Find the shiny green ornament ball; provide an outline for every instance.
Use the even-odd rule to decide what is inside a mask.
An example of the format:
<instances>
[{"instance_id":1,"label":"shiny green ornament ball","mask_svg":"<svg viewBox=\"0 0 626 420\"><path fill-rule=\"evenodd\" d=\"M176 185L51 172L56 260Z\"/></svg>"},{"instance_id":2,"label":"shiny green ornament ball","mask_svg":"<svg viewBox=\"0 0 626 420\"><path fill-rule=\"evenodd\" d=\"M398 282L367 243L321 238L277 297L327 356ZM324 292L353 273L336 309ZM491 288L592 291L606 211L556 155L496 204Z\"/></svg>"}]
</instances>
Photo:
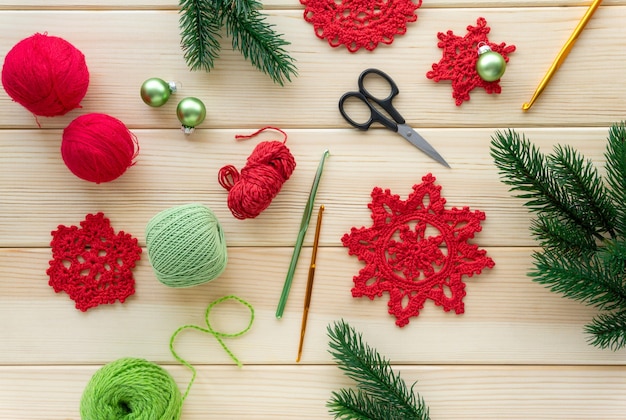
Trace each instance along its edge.
<instances>
[{"instance_id":1,"label":"shiny green ornament ball","mask_svg":"<svg viewBox=\"0 0 626 420\"><path fill-rule=\"evenodd\" d=\"M187 97L180 101L177 107L177 116L182 125L183 131L187 134L191 133L195 127L203 122L206 116L206 108L204 104L200 99L193 97Z\"/></svg>"},{"instance_id":2,"label":"shiny green ornament ball","mask_svg":"<svg viewBox=\"0 0 626 420\"><path fill-rule=\"evenodd\" d=\"M140 90L140 94L143 101L148 105L154 107L159 107L167 102L171 94L176 91L176 87L174 83L169 83L159 78L150 78L143 82Z\"/></svg>"},{"instance_id":3,"label":"shiny green ornament ball","mask_svg":"<svg viewBox=\"0 0 626 420\"><path fill-rule=\"evenodd\" d=\"M476 70L479 76L484 80L488 82L492 82L500 79L505 72L506 68L506 62L502 55L496 52L492 51L488 45L482 45L478 50L479 57L476 64Z\"/></svg>"}]
</instances>

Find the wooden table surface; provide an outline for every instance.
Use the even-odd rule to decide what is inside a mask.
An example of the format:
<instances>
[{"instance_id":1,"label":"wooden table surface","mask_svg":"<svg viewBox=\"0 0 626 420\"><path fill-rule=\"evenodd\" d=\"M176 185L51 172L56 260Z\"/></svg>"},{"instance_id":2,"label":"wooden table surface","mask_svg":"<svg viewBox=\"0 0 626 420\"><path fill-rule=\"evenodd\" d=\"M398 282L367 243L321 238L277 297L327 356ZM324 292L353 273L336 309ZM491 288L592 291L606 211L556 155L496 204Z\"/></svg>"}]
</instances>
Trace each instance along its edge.
<instances>
[{"instance_id":1,"label":"wooden table surface","mask_svg":"<svg viewBox=\"0 0 626 420\"><path fill-rule=\"evenodd\" d=\"M297 0L265 0L264 13L291 44L286 48L297 61L299 76L282 88L250 65L227 41L211 73L189 71L181 52L176 0L0 0L0 53L3 57L20 40L39 31L65 38L85 54L90 72L90 87L81 107L61 117L36 119L1 90L0 97L0 419L78 419L82 391L96 369L121 357L141 357L162 365L184 390L191 374L172 357L168 345L172 332L183 324L202 324L205 307L219 297L234 294L251 303L257 314L251 331L226 343L245 365L239 369L211 336L188 332L177 339L177 351L198 368L198 377L184 406L183 419L329 419L326 404L331 392L354 384L340 372L328 352L327 325L343 318L363 334L365 340L392 361L394 368L424 397L433 419L626 419L626 352L593 348L582 330L596 310L554 294L528 278L535 243L529 233L530 214L501 181L488 150L494 131L514 127L547 152L557 143L572 145L602 167L609 125L626 118L626 0L605 0L542 96L528 113L521 110L589 4L580 0L425 0L405 34L371 52L333 48L316 37ZM352 279L363 265L341 245L341 237L353 227L370 226L370 191L377 185L403 197L429 172L435 176L449 207L467 206L486 213L482 231L473 239L497 264L466 281L465 314L445 313L431 302L404 328L397 327L387 311L387 298L351 298ZM133 234L145 248L145 226L152 216L170 206L199 201L214 210L224 229L230 255L227 269L217 280L191 289L170 289L156 280L145 252L135 271L136 293L125 302L79 312L65 293L56 294L48 284L51 232L59 225L77 225L89 213L104 212L114 228ZM258 142L278 138L270 132L242 143L233 138L268 125L283 128L298 167L269 208L256 219L236 220L226 206L227 193L217 182L217 170L228 163L241 168ZM64 165L59 152L62 131L74 118L93 111L119 117L137 136L141 149L136 164L116 181L98 185L77 179ZM449 82L434 83L425 74L441 57L436 34L450 30L460 36L482 16L491 28L490 41L515 46L498 96L476 89L462 106L455 107ZM356 88L357 75L368 66L383 69L395 79L402 91L394 103L412 125L449 161L452 170L435 163L394 133L380 129L365 133L349 127L336 109L341 93ZM274 315L315 170L323 149L331 149L315 203L326 207L302 363L295 364L313 228L307 235L283 319ZM208 118L191 137L182 135L175 113L177 99L193 95L206 102ZM182 87L165 107L146 107L138 95L141 83L150 76L182 82ZM234 331L247 322L247 310L227 303L214 314L216 328Z\"/></svg>"}]
</instances>

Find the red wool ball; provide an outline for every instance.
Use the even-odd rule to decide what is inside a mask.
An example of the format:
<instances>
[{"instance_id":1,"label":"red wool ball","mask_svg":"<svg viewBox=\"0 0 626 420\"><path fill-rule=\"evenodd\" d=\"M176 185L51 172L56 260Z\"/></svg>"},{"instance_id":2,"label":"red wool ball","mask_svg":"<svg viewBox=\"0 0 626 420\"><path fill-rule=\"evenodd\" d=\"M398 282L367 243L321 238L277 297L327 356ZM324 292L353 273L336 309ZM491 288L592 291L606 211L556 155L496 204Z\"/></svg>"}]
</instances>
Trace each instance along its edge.
<instances>
[{"instance_id":1,"label":"red wool ball","mask_svg":"<svg viewBox=\"0 0 626 420\"><path fill-rule=\"evenodd\" d=\"M2 83L5 90L10 97L34 114L47 117L62 115L80 106L80 102L86 94L89 82L89 74L83 53L61 38L38 33L17 43L6 55L2 72Z\"/></svg>"},{"instance_id":2,"label":"red wool ball","mask_svg":"<svg viewBox=\"0 0 626 420\"><path fill-rule=\"evenodd\" d=\"M267 208L294 171L296 163L292 154L282 141L266 141L258 144L247 160L245 167L240 172L232 165L228 165L221 168L218 174L218 180L221 186L229 191L227 203L234 217L239 219L254 218ZM249 136L236 136L240 138L250 138L267 129L273 129L283 133L286 142L286 135L282 130L271 127L266 127Z\"/></svg>"},{"instance_id":3,"label":"red wool ball","mask_svg":"<svg viewBox=\"0 0 626 420\"><path fill-rule=\"evenodd\" d=\"M106 114L93 113L79 116L64 129L61 147L61 152L64 162L71 172L80 178L92 182L99 183L111 181L122 175L128 168L134 164L133 160L137 156L139 149L137 139L120 120Z\"/></svg>"}]
</instances>

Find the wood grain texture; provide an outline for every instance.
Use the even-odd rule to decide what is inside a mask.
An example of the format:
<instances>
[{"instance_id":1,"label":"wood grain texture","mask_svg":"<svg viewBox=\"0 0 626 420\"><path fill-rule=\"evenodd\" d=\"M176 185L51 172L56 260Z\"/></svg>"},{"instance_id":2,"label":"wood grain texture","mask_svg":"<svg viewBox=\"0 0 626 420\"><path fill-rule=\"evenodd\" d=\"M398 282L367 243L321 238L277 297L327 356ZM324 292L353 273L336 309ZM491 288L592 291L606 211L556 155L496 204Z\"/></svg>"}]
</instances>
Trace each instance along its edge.
<instances>
[{"instance_id":1,"label":"wood grain texture","mask_svg":"<svg viewBox=\"0 0 626 420\"><path fill-rule=\"evenodd\" d=\"M291 44L287 48L297 61L299 76L284 88L275 84L232 50L225 35L221 55L211 73L188 71L180 47L177 0L0 0L0 60L18 40L40 31L68 39L86 55L91 83L81 108L61 117L36 119L0 90L0 411L0 420L78 419L81 393L95 369L120 357L142 357L165 366L183 390L191 374L171 356L168 345L173 330L184 324L202 325L205 307L219 297L235 293L255 307L255 325L246 335L225 342L245 365L237 369L213 337L189 330L177 337L176 350L200 370L181 419L329 419L325 404L333 390L353 385L333 363L327 349L326 326L343 317L364 334L366 341L383 353L426 400L433 420L496 419L624 419L626 410L626 351L599 350L589 345L583 327L597 314L596 310L552 293L529 279L535 242L528 232L531 215L503 184L488 150L495 131L516 128L547 153L557 144L571 144L603 170L608 127L626 116L626 1L605 0L577 42L569 57L530 112L520 111L589 4L581 0L446 0L424 3L406 34L372 52L349 53L317 38L298 1L268 0L263 3L268 19ZM466 281L465 314L453 315L430 303L402 329L387 312L387 296L372 300L351 297L352 278L363 265L340 244L344 232L372 223L367 205L375 185L404 197L428 172L435 175L450 208L468 206L487 215L474 240L497 264ZM124 304L106 305L81 313L64 293L54 294L45 272L50 258L50 232L60 225L76 225L89 213L104 212L115 229L131 233L145 247L145 226L152 216L167 207L200 201L217 213L229 246L229 266L220 278L192 289L169 289L156 280L145 252L135 271L136 293ZM226 206L227 192L217 184L217 171L227 163L242 168L256 143L281 137L268 133L247 141L235 141L235 134L246 134L268 124L285 129L298 167L269 208L254 220L235 220ZM75 178L64 165L59 152L63 129L77 116L90 112L108 113L124 121L137 137L141 148L135 165L116 181L98 186ZM441 57L436 34L450 30L459 36L481 16L488 20L490 41L516 45L497 96L474 89L470 101L455 107L449 82L434 83L424 75ZM357 75L367 67L379 67L393 76L402 91L394 102L407 121L445 157L453 169L444 169L394 133L379 128L363 133L349 127L336 109L340 94L356 88ZM331 151L315 202L326 206L302 363L295 363L312 234L307 235L283 320L276 320L274 314L317 163L325 147ZM139 98L139 86L149 76L182 82L181 90L162 109L147 108ZM197 96L207 103L208 118L191 137L181 134L174 108L183 96ZM248 310L231 302L214 309L213 327L232 332L246 326Z\"/></svg>"}]
</instances>

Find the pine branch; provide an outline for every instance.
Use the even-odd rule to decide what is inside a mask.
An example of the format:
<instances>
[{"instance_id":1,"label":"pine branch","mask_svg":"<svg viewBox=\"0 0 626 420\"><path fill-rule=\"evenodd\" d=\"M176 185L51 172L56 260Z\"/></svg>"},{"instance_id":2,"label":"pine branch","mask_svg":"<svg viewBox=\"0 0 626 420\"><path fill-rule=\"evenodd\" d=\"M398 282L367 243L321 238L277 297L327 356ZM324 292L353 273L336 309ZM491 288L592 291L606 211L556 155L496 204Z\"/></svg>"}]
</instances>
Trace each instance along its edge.
<instances>
[{"instance_id":1,"label":"pine branch","mask_svg":"<svg viewBox=\"0 0 626 420\"><path fill-rule=\"evenodd\" d=\"M203 69L208 72L213 68L221 48L220 43L222 27L226 26L227 35L231 36L233 49L241 51L245 58L261 71L265 73L282 86L287 81L291 81L291 77L297 75L295 61L283 47L290 44L274 31L273 26L265 22L265 18L259 11L263 6L258 0L180 0L180 14L179 25L181 29L181 43L187 65L193 70Z\"/></svg>"},{"instance_id":2,"label":"pine branch","mask_svg":"<svg viewBox=\"0 0 626 420\"><path fill-rule=\"evenodd\" d=\"M568 219L562 220L558 220L552 217L546 216L532 221L530 229L534 237L540 242L542 247L552 250L559 253L565 257L570 256L587 258L597 251L598 247L594 238L585 231L581 231L578 226L574 224Z\"/></svg>"},{"instance_id":3,"label":"pine branch","mask_svg":"<svg viewBox=\"0 0 626 420\"><path fill-rule=\"evenodd\" d=\"M622 282L622 275L616 278L605 266L604 261L595 254L590 257L573 258L564 256L549 250L545 250L541 253L536 251L533 255L535 262L536 271L529 273L537 282L550 287L553 292L559 293L569 298L606 310L613 310L626 307L626 290Z\"/></svg>"},{"instance_id":4,"label":"pine branch","mask_svg":"<svg viewBox=\"0 0 626 420\"><path fill-rule=\"evenodd\" d=\"M239 7L243 10L237 10L226 15L226 24L227 34L231 36L233 49L240 50L245 58L261 71L270 76L274 81L282 86L287 81L291 81L291 76L297 73L293 60L282 47L290 44L283 40L280 35L276 34L273 29L273 25L267 24L264 17L253 7L256 2L252 1L248 5L245 0L240 0L236 3L245 3Z\"/></svg>"},{"instance_id":5,"label":"pine branch","mask_svg":"<svg viewBox=\"0 0 626 420\"><path fill-rule=\"evenodd\" d=\"M626 310L607 314L601 314L594 319L592 323L586 326L585 331L592 335L591 344L601 348L609 348L613 350L617 350L626 346Z\"/></svg>"},{"instance_id":6,"label":"pine branch","mask_svg":"<svg viewBox=\"0 0 626 420\"><path fill-rule=\"evenodd\" d=\"M556 145L554 154L548 156L548 161L553 169L553 173L557 178L563 189L567 191L571 203L575 205L588 226L594 226L596 231L607 232L613 237L615 237L614 225L616 216L616 210L609 198L606 190L597 170L589 160L585 160L579 153L570 146L564 146Z\"/></svg>"},{"instance_id":7,"label":"pine branch","mask_svg":"<svg viewBox=\"0 0 626 420\"><path fill-rule=\"evenodd\" d=\"M209 72L214 66L214 62L218 58L220 49L220 32L222 25L222 15L219 7L220 1L204 0L180 0L180 14L179 25L181 29L181 45L184 52L184 58L189 67L193 70L202 69Z\"/></svg>"},{"instance_id":8,"label":"pine branch","mask_svg":"<svg viewBox=\"0 0 626 420\"><path fill-rule=\"evenodd\" d=\"M330 352L346 375L357 382L357 388L362 394L353 394L347 393L339 394L345 397L366 395L367 399L351 400L347 407L360 407L360 404L376 404L383 405L387 411L387 415L398 416L393 418L424 420L429 419L428 409L421 397L415 395L413 391L414 383L409 391L403 379L392 370L390 363L375 350L363 342L361 334L356 333L354 329L342 320L328 327ZM338 401L331 400L330 405L334 406Z\"/></svg>"},{"instance_id":9,"label":"pine branch","mask_svg":"<svg viewBox=\"0 0 626 420\"><path fill-rule=\"evenodd\" d=\"M342 389L337 392L333 392L331 400L327 404L330 413L335 419L352 420L405 420L405 417L398 417L398 414L393 412L387 404L382 404L375 401L364 392L360 390L346 389Z\"/></svg>"},{"instance_id":10,"label":"pine branch","mask_svg":"<svg viewBox=\"0 0 626 420\"><path fill-rule=\"evenodd\" d=\"M626 126L625 121L612 126L609 131L606 155L606 177L609 188L608 193L614 203L619 203L616 207L617 216L616 229L621 235L626 235L626 198Z\"/></svg>"},{"instance_id":11,"label":"pine branch","mask_svg":"<svg viewBox=\"0 0 626 420\"><path fill-rule=\"evenodd\" d=\"M585 214L568 195L566 189L560 184L559 179L550 168L549 160L528 140L513 130L508 130L504 133L498 132L492 137L491 154L500 172L502 182L513 187L509 191L521 191L516 196L527 200L525 205L541 215L547 215L558 220L568 219L583 230L600 240L604 239L595 226L587 222Z\"/></svg>"}]
</instances>

